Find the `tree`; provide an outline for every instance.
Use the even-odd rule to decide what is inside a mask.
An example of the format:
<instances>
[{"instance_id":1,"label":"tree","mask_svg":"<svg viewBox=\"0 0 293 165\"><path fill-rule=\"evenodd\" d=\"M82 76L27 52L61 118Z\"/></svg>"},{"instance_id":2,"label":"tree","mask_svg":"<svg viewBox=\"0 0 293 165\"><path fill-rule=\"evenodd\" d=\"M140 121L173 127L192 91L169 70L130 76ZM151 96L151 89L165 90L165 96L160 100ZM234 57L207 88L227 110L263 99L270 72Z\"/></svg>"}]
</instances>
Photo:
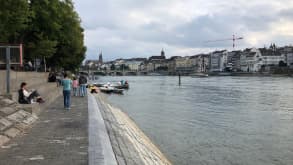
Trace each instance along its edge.
<instances>
[{"instance_id":1,"label":"tree","mask_svg":"<svg viewBox=\"0 0 293 165\"><path fill-rule=\"evenodd\" d=\"M73 2L70 0L59 1L61 10L59 12L59 19L61 26L60 30L58 34L58 40L57 51L51 59L50 61L52 65L62 66L66 69L71 70L77 68L82 62L85 57L86 48L84 45L84 40L83 42L84 37L80 19L77 14L74 10Z\"/></svg>"},{"instance_id":2,"label":"tree","mask_svg":"<svg viewBox=\"0 0 293 165\"><path fill-rule=\"evenodd\" d=\"M111 70L115 70L116 68L114 64L111 64L110 68Z\"/></svg>"},{"instance_id":3,"label":"tree","mask_svg":"<svg viewBox=\"0 0 293 165\"><path fill-rule=\"evenodd\" d=\"M39 58L43 59L44 58L49 58L53 56L56 52L56 47L58 43L58 39L57 35L61 27L61 26L58 22L58 10L60 9L58 0L44 0L40 1L36 0L30 0L29 3L30 8L29 25L24 35L25 45L24 43L25 49L26 58L30 59Z\"/></svg>"},{"instance_id":4,"label":"tree","mask_svg":"<svg viewBox=\"0 0 293 165\"><path fill-rule=\"evenodd\" d=\"M279 67L286 67L288 65L283 61L279 61Z\"/></svg>"},{"instance_id":5,"label":"tree","mask_svg":"<svg viewBox=\"0 0 293 165\"><path fill-rule=\"evenodd\" d=\"M26 59L31 60L35 58L44 59L47 61L49 66L54 67L63 68L67 70L75 70L80 66L85 57L86 48L84 45L84 39L83 30L81 26L81 21L78 15L74 10L74 6L71 0L0 0L0 42L17 43L23 43L24 47L24 54Z\"/></svg>"},{"instance_id":6,"label":"tree","mask_svg":"<svg viewBox=\"0 0 293 165\"><path fill-rule=\"evenodd\" d=\"M123 71L124 70L130 70L129 66L124 64L121 64L119 67L119 69Z\"/></svg>"},{"instance_id":7,"label":"tree","mask_svg":"<svg viewBox=\"0 0 293 165\"><path fill-rule=\"evenodd\" d=\"M29 9L29 4L27 0L0 0L0 35L0 42L11 43L18 43L22 42L23 34L28 25Z\"/></svg>"},{"instance_id":8,"label":"tree","mask_svg":"<svg viewBox=\"0 0 293 165\"><path fill-rule=\"evenodd\" d=\"M48 65L52 67L61 67L67 70L74 70L78 68L81 64L85 57L85 53L86 49L84 45L83 38L83 30L81 27L80 19L77 14L74 10L73 4L71 0L62 0L64 1L56 0L31 0L30 3L31 14L30 25L31 25L27 32L29 34L27 38L27 44L26 51L30 54L30 58L47 58Z\"/></svg>"}]
</instances>

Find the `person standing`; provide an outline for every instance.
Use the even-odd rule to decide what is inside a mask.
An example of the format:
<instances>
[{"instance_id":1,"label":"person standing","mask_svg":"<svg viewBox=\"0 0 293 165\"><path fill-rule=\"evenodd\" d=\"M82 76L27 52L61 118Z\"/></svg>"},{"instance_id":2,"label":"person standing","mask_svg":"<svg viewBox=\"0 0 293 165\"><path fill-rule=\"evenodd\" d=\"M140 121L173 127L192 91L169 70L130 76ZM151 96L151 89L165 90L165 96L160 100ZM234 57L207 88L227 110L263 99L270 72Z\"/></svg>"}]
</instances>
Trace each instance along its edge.
<instances>
[{"instance_id":1,"label":"person standing","mask_svg":"<svg viewBox=\"0 0 293 165\"><path fill-rule=\"evenodd\" d=\"M63 90L64 102L64 108L68 110L70 109L70 104L71 106L70 100L71 102L70 98L71 100L71 94L72 80L68 78L68 76L65 72L64 77L64 79L62 81Z\"/></svg>"},{"instance_id":2,"label":"person standing","mask_svg":"<svg viewBox=\"0 0 293 165\"><path fill-rule=\"evenodd\" d=\"M86 94L86 90L87 78L83 75L82 74L79 78L80 90L80 96L84 97Z\"/></svg>"},{"instance_id":3,"label":"person standing","mask_svg":"<svg viewBox=\"0 0 293 165\"><path fill-rule=\"evenodd\" d=\"M74 77L73 80L73 86L72 84L73 88L73 94L74 96L78 96L78 81L76 77Z\"/></svg>"}]
</instances>

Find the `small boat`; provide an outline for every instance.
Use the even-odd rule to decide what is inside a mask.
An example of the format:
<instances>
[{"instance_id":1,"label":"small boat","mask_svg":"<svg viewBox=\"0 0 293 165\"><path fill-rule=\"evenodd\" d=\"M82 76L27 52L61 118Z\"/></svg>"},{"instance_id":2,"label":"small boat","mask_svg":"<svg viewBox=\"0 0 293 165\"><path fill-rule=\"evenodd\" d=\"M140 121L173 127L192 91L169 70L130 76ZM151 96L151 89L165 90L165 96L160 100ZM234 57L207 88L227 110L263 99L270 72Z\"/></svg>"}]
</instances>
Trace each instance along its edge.
<instances>
[{"instance_id":1,"label":"small boat","mask_svg":"<svg viewBox=\"0 0 293 165\"><path fill-rule=\"evenodd\" d=\"M97 87L102 87L106 84L102 83L94 83L93 85Z\"/></svg>"},{"instance_id":2,"label":"small boat","mask_svg":"<svg viewBox=\"0 0 293 165\"><path fill-rule=\"evenodd\" d=\"M100 91L104 93L112 93L114 90L114 88L112 87L100 87Z\"/></svg>"},{"instance_id":3,"label":"small boat","mask_svg":"<svg viewBox=\"0 0 293 165\"><path fill-rule=\"evenodd\" d=\"M218 76L231 76L233 74L230 72L220 72L219 71Z\"/></svg>"},{"instance_id":4,"label":"small boat","mask_svg":"<svg viewBox=\"0 0 293 165\"><path fill-rule=\"evenodd\" d=\"M119 89L111 86L102 86L104 87L99 87L99 88L101 92L111 94L109 93L123 94L124 89L123 91L123 89Z\"/></svg>"},{"instance_id":5,"label":"small boat","mask_svg":"<svg viewBox=\"0 0 293 165\"><path fill-rule=\"evenodd\" d=\"M114 88L113 93L119 94L123 94L123 91L125 90L121 89Z\"/></svg>"},{"instance_id":6,"label":"small boat","mask_svg":"<svg viewBox=\"0 0 293 165\"><path fill-rule=\"evenodd\" d=\"M119 89L129 89L129 84L128 83L126 84L120 85L122 84L118 83L116 84L111 84L111 88L112 87Z\"/></svg>"},{"instance_id":7,"label":"small boat","mask_svg":"<svg viewBox=\"0 0 293 165\"><path fill-rule=\"evenodd\" d=\"M162 74L154 72L150 72L152 73L148 73L147 75L150 76L162 76Z\"/></svg>"},{"instance_id":8,"label":"small boat","mask_svg":"<svg viewBox=\"0 0 293 165\"><path fill-rule=\"evenodd\" d=\"M202 78L210 76L206 73L194 73L189 75L192 77L195 78Z\"/></svg>"}]
</instances>

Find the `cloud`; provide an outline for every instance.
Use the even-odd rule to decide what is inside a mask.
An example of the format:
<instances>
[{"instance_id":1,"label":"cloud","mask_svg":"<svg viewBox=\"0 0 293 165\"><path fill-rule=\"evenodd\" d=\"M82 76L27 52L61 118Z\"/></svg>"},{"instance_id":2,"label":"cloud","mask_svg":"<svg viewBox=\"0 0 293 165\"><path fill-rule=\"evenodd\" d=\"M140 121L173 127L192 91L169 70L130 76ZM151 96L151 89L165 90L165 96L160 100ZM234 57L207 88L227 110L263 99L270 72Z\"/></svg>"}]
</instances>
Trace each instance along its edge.
<instances>
[{"instance_id":1,"label":"cloud","mask_svg":"<svg viewBox=\"0 0 293 165\"><path fill-rule=\"evenodd\" d=\"M97 58L98 53L102 50L105 59L110 60L117 58L146 57L156 54L159 54L161 49L164 48L167 56L180 55L190 55L210 51L216 49L232 49L232 41L228 41L207 43L204 41L228 38L232 38L233 34L244 37L243 41L237 41L237 48L240 49L247 47L260 47L271 42L275 42L279 45L287 45L292 43L293 29L291 31L293 16L293 2L285 0L260 0L247 2L247 0L224 0L222 1L210 0L109 0L105 1L99 0L74 0L76 9L82 20L82 24L85 29L85 43L88 48L87 53L87 58Z\"/></svg>"}]
</instances>

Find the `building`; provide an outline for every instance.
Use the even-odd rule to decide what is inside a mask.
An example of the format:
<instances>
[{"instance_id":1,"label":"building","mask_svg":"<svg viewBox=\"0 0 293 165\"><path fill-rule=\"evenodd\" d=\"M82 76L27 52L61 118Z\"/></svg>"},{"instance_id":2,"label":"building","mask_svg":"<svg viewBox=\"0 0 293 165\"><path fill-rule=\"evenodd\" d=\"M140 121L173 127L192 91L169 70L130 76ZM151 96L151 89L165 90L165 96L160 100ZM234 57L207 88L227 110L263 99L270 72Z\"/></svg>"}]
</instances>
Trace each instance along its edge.
<instances>
[{"instance_id":1,"label":"building","mask_svg":"<svg viewBox=\"0 0 293 165\"><path fill-rule=\"evenodd\" d=\"M199 54L197 55L191 56L190 58L192 65L194 69L194 72L198 73L201 72L207 72L209 70L210 56L211 55L205 54Z\"/></svg>"},{"instance_id":2,"label":"building","mask_svg":"<svg viewBox=\"0 0 293 165\"><path fill-rule=\"evenodd\" d=\"M262 57L262 70L265 71L271 71L273 69L278 67L283 64L284 65L286 65L286 55L281 53L281 50L274 45L269 48L261 48L260 50Z\"/></svg>"},{"instance_id":3,"label":"building","mask_svg":"<svg viewBox=\"0 0 293 165\"><path fill-rule=\"evenodd\" d=\"M98 69L99 65L99 61L97 60L86 60L85 63L85 67L88 69Z\"/></svg>"},{"instance_id":4,"label":"building","mask_svg":"<svg viewBox=\"0 0 293 165\"><path fill-rule=\"evenodd\" d=\"M161 53L161 55L159 56L151 56L149 59L149 61L160 61L158 62L165 60L166 59L164 50L162 48Z\"/></svg>"},{"instance_id":5,"label":"building","mask_svg":"<svg viewBox=\"0 0 293 165\"><path fill-rule=\"evenodd\" d=\"M242 71L241 70L241 64L240 60L242 52L243 51L231 51L233 52L228 52L228 66L230 66L231 70L231 71L236 72Z\"/></svg>"},{"instance_id":6,"label":"building","mask_svg":"<svg viewBox=\"0 0 293 165\"><path fill-rule=\"evenodd\" d=\"M167 59L168 74L171 75L175 75L176 73L176 59L181 57L179 56L172 56L171 58Z\"/></svg>"},{"instance_id":7,"label":"building","mask_svg":"<svg viewBox=\"0 0 293 165\"><path fill-rule=\"evenodd\" d=\"M280 51L283 57L284 56L285 58L285 62L287 65L288 66L293 66L293 46L286 46L282 48L280 48Z\"/></svg>"},{"instance_id":8,"label":"building","mask_svg":"<svg viewBox=\"0 0 293 165\"><path fill-rule=\"evenodd\" d=\"M164 50L162 48L161 55L159 56L151 56L145 64L147 66L145 67L147 72L155 72L163 70L166 70L168 64L166 59Z\"/></svg>"},{"instance_id":9,"label":"building","mask_svg":"<svg viewBox=\"0 0 293 165\"><path fill-rule=\"evenodd\" d=\"M240 65L241 71L246 72L256 72L260 71L263 64L262 57L262 55L259 49L253 48L249 49L245 49L242 53L240 57Z\"/></svg>"},{"instance_id":10,"label":"building","mask_svg":"<svg viewBox=\"0 0 293 165\"><path fill-rule=\"evenodd\" d=\"M175 59L175 69L176 73L187 74L193 73L194 71L194 67L193 60L188 56L184 57L179 57Z\"/></svg>"},{"instance_id":11,"label":"building","mask_svg":"<svg viewBox=\"0 0 293 165\"><path fill-rule=\"evenodd\" d=\"M129 69L131 71L140 71L141 69L141 64L145 62L147 60L144 58L132 58L134 59L129 59L125 60L125 64Z\"/></svg>"},{"instance_id":12,"label":"building","mask_svg":"<svg viewBox=\"0 0 293 165\"><path fill-rule=\"evenodd\" d=\"M210 72L221 72L226 71L226 67L228 66L227 59L228 61L228 54L227 50L223 50L221 51L216 51L211 53L210 56Z\"/></svg>"}]
</instances>

